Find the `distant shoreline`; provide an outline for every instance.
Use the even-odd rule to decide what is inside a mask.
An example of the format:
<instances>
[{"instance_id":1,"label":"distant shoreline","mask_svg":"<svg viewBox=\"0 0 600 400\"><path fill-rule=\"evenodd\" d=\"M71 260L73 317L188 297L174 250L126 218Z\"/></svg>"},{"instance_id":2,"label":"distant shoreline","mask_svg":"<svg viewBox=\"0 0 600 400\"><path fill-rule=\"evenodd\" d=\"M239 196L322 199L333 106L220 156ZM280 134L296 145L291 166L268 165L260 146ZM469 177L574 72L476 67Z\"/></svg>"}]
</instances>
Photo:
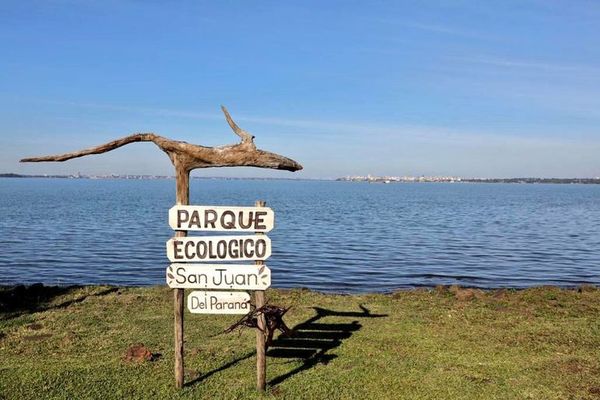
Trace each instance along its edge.
<instances>
[{"instance_id":1,"label":"distant shoreline","mask_svg":"<svg viewBox=\"0 0 600 400\"><path fill-rule=\"evenodd\" d=\"M136 175L134 174L128 175L60 175L56 174L28 175L12 173L1 173L0 178L13 178L17 179L36 178L70 179L103 180L174 180L175 176L155 175ZM260 177L215 177L191 176L191 179L210 180L285 180L302 181L306 180L317 181L334 181L334 179L299 178Z\"/></svg>"},{"instance_id":2,"label":"distant shoreline","mask_svg":"<svg viewBox=\"0 0 600 400\"><path fill-rule=\"evenodd\" d=\"M376 177L347 177L334 179L302 178L258 177L212 177L192 176L191 179L210 180L265 180L306 181L330 181L368 183L380 183L384 184L397 183L500 183L523 184L600 184L600 178L540 178L532 177L510 178L457 178L435 177L410 177L398 178ZM14 178L18 179L35 178L72 179L109 180L173 180L175 176L157 175L119 175L115 174L109 175L73 175L43 174L31 175L11 173L0 173L0 178Z\"/></svg>"},{"instance_id":3,"label":"distant shoreline","mask_svg":"<svg viewBox=\"0 0 600 400\"><path fill-rule=\"evenodd\" d=\"M390 184L393 183L500 183L523 184L600 184L600 178L545 178L527 177L505 178L468 178L446 177L347 177L335 179L336 181L353 182Z\"/></svg>"}]
</instances>

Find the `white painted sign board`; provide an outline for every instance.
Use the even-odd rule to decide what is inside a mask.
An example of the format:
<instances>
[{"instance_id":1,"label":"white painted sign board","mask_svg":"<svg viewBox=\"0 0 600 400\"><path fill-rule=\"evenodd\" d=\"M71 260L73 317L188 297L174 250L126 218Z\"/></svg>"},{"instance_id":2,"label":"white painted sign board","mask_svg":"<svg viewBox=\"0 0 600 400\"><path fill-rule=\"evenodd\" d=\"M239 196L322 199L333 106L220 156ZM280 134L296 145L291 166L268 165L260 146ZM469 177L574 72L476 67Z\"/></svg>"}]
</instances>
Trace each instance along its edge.
<instances>
[{"instance_id":1,"label":"white painted sign board","mask_svg":"<svg viewBox=\"0 0 600 400\"><path fill-rule=\"evenodd\" d=\"M193 291L188 295L187 302L188 309L191 313L208 314L247 314L250 310L250 295L245 292L202 291Z\"/></svg>"},{"instance_id":2,"label":"white painted sign board","mask_svg":"<svg viewBox=\"0 0 600 400\"><path fill-rule=\"evenodd\" d=\"M176 205L169 210L169 225L175 230L208 231L239 231L268 232L272 230L274 226L274 213L272 209L265 207L240 207Z\"/></svg>"},{"instance_id":3,"label":"white painted sign board","mask_svg":"<svg viewBox=\"0 0 600 400\"><path fill-rule=\"evenodd\" d=\"M259 290L266 290L271 284L271 270L265 265L243 265L221 264L179 264L175 263L170 265L167 269L166 274L167 285L171 288L208 289Z\"/></svg>"},{"instance_id":4,"label":"white painted sign board","mask_svg":"<svg viewBox=\"0 0 600 400\"><path fill-rule=\"evenodd\" d=\"M166 242L167 256L171 262L211 261L264 260L271 256L271 240L265 235L245 235L243 236L213 236L191 237L180 237L172 238Z\"/></svg>"}]
</instances>

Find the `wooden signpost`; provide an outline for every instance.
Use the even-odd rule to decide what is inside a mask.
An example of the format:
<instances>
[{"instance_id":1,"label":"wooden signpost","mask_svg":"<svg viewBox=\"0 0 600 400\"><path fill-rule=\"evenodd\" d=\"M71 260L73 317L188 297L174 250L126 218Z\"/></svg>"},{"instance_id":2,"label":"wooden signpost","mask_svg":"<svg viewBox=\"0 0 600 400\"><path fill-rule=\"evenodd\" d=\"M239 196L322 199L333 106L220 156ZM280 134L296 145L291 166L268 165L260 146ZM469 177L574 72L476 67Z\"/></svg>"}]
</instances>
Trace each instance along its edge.
<instances>
[{"instance_id":1,"label":"wooden signpost","mask_svg":"<svg viewBox=\"0 0 600 400\"><path fill-rule=\"evenodd\" d=\"M246 314L251 311L250 302L250 295L245 292L232 292L210 291L193 291L188 296L188 310L193 313L210 314Z\"/></svg>"},{"instance_id":2,"label":"wooden signpost","mask_svg":"<svg viewBox=\"0 0 600 400\"><path fill-rule=\"evenodd\" d=\"M169 239L166 246L168 259L173 262L206 261L212 262L217 261L266 260L271 254L271 242L269 238L263 235L242 235L238 236L229 236L179 237Z\"/></svg>"},{"instance_id":3,"label":"wooden signpost","mask_svg":"<svg viewBox=\"0 0 600 400\"><path fill-rule=\"evenodd\" d=\"M75 158L104 153L134 142L152 142L168 155L175 169L176 189L176 198L175 217L171 217L171 210L169 220L170 224L175 231L175 237L172 242L183 246L184 259L175 261L189 261L184 249L192 250L192 245L187 245L188 241L184 241L188 230L243 231L262 233L267 232L273 227L272 211L246 208L240 212L240 208L232 207L189 207L189 188L190 172L196 168L247 166L293 171L301 170L302 166L294 160L256 148L253 135L239 127L232 119L225 107L221 107L226 119L236 135L240 136L241 142L237 144L215 147L207 147L169 139L153 133L136 133L98 146L63 154L25 158L20 162L61 162ZM174 367L176 388L183 388L184 381L184 289L179 286L174 289L174 334L175 360ZM257 238L252 239L254 255L250 255L251 244L246 254L245 241L241 245L244 258L228 253L234 248L228 247L224 260L233 260L254 259L257 266L263 265L262 260L270 256L270 242L264 237L264 252ZM257 330L257 389L265 390L265 340L264 333L265 323L264 316L258 316L258 326L264 331ZM258 289L255 293L255 306L258 308L265 304L264 291ZM198 254L202 255L203 248L196 248L191 259L198 258ZM180 255L172 244L173 256ZM264 202L257 202L256 207L264 207ZM253 258L257 252L263 255L258 258ZM175 226L170 222L174 218ZM199 243L193 239L190 243ZM206 261L215 261L210 258Z\"/></svg>"},{"instance_id":4,"label":"wooden signpost","mask_svg":"<svg viewBox=\"0 0 600 400\"><path fill-rule=\"evenodd\" d=\"M171 288L235 289L244 290L264 290L271 286L271 271L267 266L219 264L209 265L185 264L172 264L167 268L166 277L167 284Z\"/></svg>"},{"instance_id":5,"label":"wooden signpost","mask_svg":"<svg viewBox=\"0 0 600 400\"><path fill-rule=\"evenodd\" d=\"M266 387L266 336L267 332L266 325L266 320L264 314L258 314L257 319L256 342L257 363L256 367L257 381L257 389L260 391L264 391ZM263 290L255 291L255 305L258 310L266 304L265 293ZM265 207L266 203L263 201L256 201L256 207ZM262 260L258 260L254 263L260 268L264 264Z\"/></svg>"},{"instance_id":6,"label":"wooden signpost","mask_svg":"<svg viewBox=\"0 0 600 400\"><path fill-rule=\"evenodd\" d=\"M177 230L200 231L226 231L230 230L241 231L268 232L274 228L274 214L272 210L268 208L254 207L236 207L214 206L174 206L169 211L169 224L171 228Z\"/></svg>"},{"instance_id":7,"label":"wooden signpost","mask_svg":"<svg viewBox=\"0 0 600 400\"><path fill-rule=\"evenodd\" d=\"M180 235L168 240L166 244L167 256L173 263L166 270L166 280L169 287L179 290L186 288L195 289L211 289L254 290L255 306L257 310L265 304L264 290L271 285L270 269L262 262L271 255L271 240L263 233L274 229L274 212L266 207L264 201L256 201L256 207L188 206L178 205L169 209L169 225L178 232L187 232L187 230L208 231L254 231L255 235L223 236L201 236L185 237ZM186 303L190 312L200 314L246 314L252 311L249 293L234 291L217 291L203 290L190 292ZM257 370L257 388L264 391L266 384L266 357L265 316L259 314L257 323L258 327L256 334ZM256 265L210 264L184 264L188 262L244 261L253 259Z\"/></svg>"}]
</instances>

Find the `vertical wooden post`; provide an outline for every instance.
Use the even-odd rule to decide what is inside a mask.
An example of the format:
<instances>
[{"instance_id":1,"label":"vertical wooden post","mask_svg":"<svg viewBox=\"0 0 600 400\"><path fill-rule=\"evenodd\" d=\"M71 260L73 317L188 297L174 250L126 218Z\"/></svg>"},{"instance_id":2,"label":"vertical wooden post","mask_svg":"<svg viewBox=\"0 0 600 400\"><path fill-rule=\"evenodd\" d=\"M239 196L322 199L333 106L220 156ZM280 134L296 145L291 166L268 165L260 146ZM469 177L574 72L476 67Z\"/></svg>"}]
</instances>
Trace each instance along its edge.
<instances>
[{"instance_id":1,"label":"vertical wooden post","mask_svg":"<svg viewBox=\"0 0 600 400\"><path fill-rule=\"evenodd\" d=\"M174 289L174 338L175 360L174 367L176 387L180 389L184 383L184 289ZM176 171L176 205L189 205L189 170L186 169L175 163ZM187 231L175 231L175 237L186 237Z\"/></svg>"},{"instance_id":2,"label":"vertical wooden post","mask_svg":"<svg viewBox=\"0 0 600 400\"><path fill-rule=\"evenodd\" d=\"M256 331L256 345L257 363L256 367L257 377L257 390L261 391L265 391L266 385L266 339L265 335L266 329L266 321L264 315L258 315L257 322L258 328ZM265 305L265 291L255 291L255 305L257 309ZM255 204L256 207L265 207L266 203L264 201L258 200ZM255 261L256 265L262 265L264 261ZM257 233L258 234L264 234L262 233Z\"/></svg>"}]
</instances>

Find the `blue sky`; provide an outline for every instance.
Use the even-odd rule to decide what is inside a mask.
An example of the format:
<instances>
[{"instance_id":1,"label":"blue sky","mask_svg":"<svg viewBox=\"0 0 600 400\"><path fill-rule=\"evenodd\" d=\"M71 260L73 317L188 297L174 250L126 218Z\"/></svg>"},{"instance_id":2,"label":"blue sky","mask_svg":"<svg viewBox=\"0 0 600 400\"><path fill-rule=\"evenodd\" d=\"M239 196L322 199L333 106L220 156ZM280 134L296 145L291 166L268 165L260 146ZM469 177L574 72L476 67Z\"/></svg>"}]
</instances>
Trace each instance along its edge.
<instances>
[{"instance_id":1,"label":"blue sky","mask_svg":"<svg viewBox=\"0 0 600 400\"><path fill-rule=\"evenodd\" d=\"M219 104L225 104L241 127L255 134L258 147L294 158L306 167L298 173L247 168L199 170L195 175L216 176L336 177L346 175L452 175L482 177L538 176L589 177L600 175L600 1L377 1L258 2L66 1L0 1L0 172L39 173L102 173L173 174L168 158L151 144L133 144L108 154L60 163L18 164L21 157L58 153L91 146L139 131L151 131L175 139L206 145L234 144L235 138L220 113Z\"/></svg>"}]
</instances>

